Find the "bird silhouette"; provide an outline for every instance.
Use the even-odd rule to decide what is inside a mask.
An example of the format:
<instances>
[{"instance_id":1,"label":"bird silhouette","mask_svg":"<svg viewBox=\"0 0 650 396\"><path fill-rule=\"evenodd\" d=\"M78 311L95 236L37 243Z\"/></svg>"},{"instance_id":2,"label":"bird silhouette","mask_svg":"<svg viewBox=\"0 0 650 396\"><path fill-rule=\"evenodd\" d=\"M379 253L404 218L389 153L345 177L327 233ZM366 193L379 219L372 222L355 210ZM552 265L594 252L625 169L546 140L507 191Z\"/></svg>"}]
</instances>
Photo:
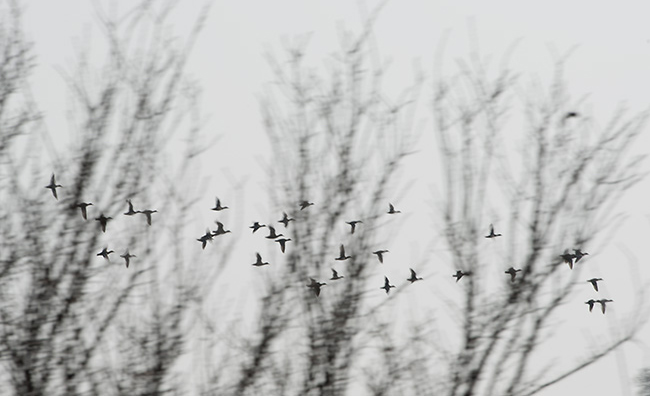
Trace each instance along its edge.
<instances>
[{"instance_id":1,"label":"bird silhouette","mask_svg":"<svg viewBox=\"0 0 650 396\"><path fill-rule=\"evenodd\" d=\"M592 278L586 281L587 282L591 283L593 287L597 292L599 291L598 284L598 283L596 282L604 280L601 278Z\"/></svg>"},{"instance_id":2,"label":"bird silhouette","mask_svg":"<svg viewBox=\"0 0 650 396\"><path fill-rule=\"evenodd\" d=\"M212 236L217 236L232 232L229 230L225 230L224 227L223 223L219 222L220 221L215 221L215 222L217 225L217 230L213 232Z\"/></svg>"},{"instance_id":3,"label":"bird silhouette","mask_svg":"<svg viewBox=\"0 0 650 396\"><path fill-rule=\"evenodd\" d=\"M359 220L356 220L348 222L345 223L351 226L351 234L354 234L355 230L356 224L362 223L364 222Z\"/></svg>"},{"instance_id":4,"label":"bird silhouette","mask_svg":"<svg viewBox=\"0 0 650 396\"><path fill-rule=\"evenodd\" d=\"M613 302L613 300L607 299L600 299L602 300L597 300L595 301L601 304L601 310L603 314L605 314L606 308L606 303L611 302Z\"/></svg>"},{"instance_id":5,"label":"bird silhouette","mask_svg":"<svg viewBox=\"0 0 650 396\"><path fill-rule=\"evenodd\" d=\"M101 252L97 254L97 256L101 256L105 258L105 259L110 261L109 256L112 252L113 253L115 252L112 250L109 251L106 246Z\"/></svg>"},{"instance_id":6,"label":"bird silhouette","mask_svg":"<svg viewBox=\"0 0 650 396\"><path fill-rule=\"evenodd\" d=\"M112 217L106 217L102 212L99 217L94 220L98 221L100 223L102 231L103 232L105 233L107 224L109 220L112 220Z\"/></svg>"},{"instance_id":7,"label":"bird silhouette","mask_svg":"<svg viewBox=\"0 0 650 396\"><path fill-rule=\"evenodd\" d=\"M280 244L281 252L284 253L285 253L285 248L286 242L291 241L291 239L283 238L281 238L274 241L277 242Z\"/></svg>"},{"instance_id":8,"label":"bird silhouette","mask_svg":"<svg viewBox=\"0 0 650 396\"><path fill-rule=\"evenodd\" d=\"M589 312L592 312L594 305L597 301L592 299L589 300L584 303L587 304L589 307Z\"/></svg>"},{"instance_id":9,"label":"bird silhouette","mask_svg":"<svg viewBox=\"0 0 650 396\"><path fill-rule=\"evenodd\" d=\"M575 263L576 263L585 256L590 254L586 252L583 252L579 249L574 249L574 251Z\"/></svg>"},{"instance_id":10,"label":"bird silhouette","mask_svg":"<svg viewBox=\"0 0 650 396\"><path fill-rule=\"evenodd\" d=\"M137 211L137 213L140 213L145 215L147 220L147 223L150 227L151 225L151 216L153 213L157 213L157 210L152 210L146 209L148 210L141 211Z\"/></svg>"},{"instance_id":11,"label":"bird silhouette","mask_svg":"<svg viewBox=\"0 0 650 396\"><path fill-rule=\"evenodd\" d=\"M196 240L202 242L202 249L205 249L207 242L212 240L213 239L213 235L209 229L208 227L205 234Z\"/></svg>"},{"instance_id":12,"label":"bird silhouette","mask_svg":"<svg viewBox=\"0 0 650 396\"><path fill-rule=\"evenodd\" d=\"M385 279L384 286L379 288L385 290L386 294L389 294L391 288L395 288L395 286L394 285L390 285L389 279L385 276Z\"/></svg>"},{"instance_id":13,"label":"bird silhouette","mask_svg":"<svg viewBox=\"0 0 650 396\"><path fill-rule=\"evenodd\" d=\"M128 208L127 212L123 213L124 215L131 216L136 214L140 212L139 211L135 211L132 203L130 199L127 199L126 201L128 205Z\"/></svg>"},{"instance_id":14,"label":"bird silhouette","mask_svg":"<svg viewBox=\"0 0 650 396\"><path fill-rule=\"evenodd\" d=\"M50 182L45 188L47 188L51 190L54 197L58 200L58 198L56 188L60 187L64 187L62 185L56 184L55 178L55 174L53 173L51 177Z\"/></svg>"},{"instance_id":15,"label":"bird silhouette","mask_svg":"<svg viewBox=\"0 0 650 396\"><path fill-rule=\"evenodd\" d=\"M129 253L128 248L127 250L124 254L119 257L125 258L126 268L128 268L130 263L130 258L132 257L136 257L136 256Z\"/></svg>"},{"instance_id":16,"label":"bird silhouette","mask_svg":"<svg viewBox=\"0 0 650 396\"><path fill-rule=\"evenodd\" d=\"M344 278L344 276L339 276L337 271L333 269L331 269L332 273L332 278L329 279L332 280L338 280Z\"/></svg>"},{"instance_id":17,"label":"bird silhouette","mask_svg":"<svg viewBox=\"0 0 650 396\"><path fill-rule=\"evenodd\" d=\"M386 213L391 214L397 214L402 212L400 211L396 211L394 208L393 204L391 203L389 203L389 211Z\"/></svg>"},{"instance_id":18,"label":"bird silhouette","mask_svg":"<svg viewBox=\"0 0 650 396\"><path fill-rule=\"evenodd\" d=\"M94 205L91 203L82 202L77 204L76 203L76 207L79 207L81 211L82 218L85 220L87 220L87 207Z\"/></svg>"},{"instance_id":19,"label":"bird silhouette","mask_svg":"<svg viewBox=\"0 0 650 396\"><path fill-rule=\"evenodd\" d=\"M222 206L219 198L217 196L215 207L210 210L219 211L224 210L229 208L226 206Z\"/></svg>"},{"instance_id":20,"label":"bird silhouette","mask_svg":"<svg viewBox=\"0 0 650 396\"><path fill-rule=\"evenodd\" d=\"M335 260L342 261L346 260L352 257L353 256L346 256L345 251L344 245L342 243L340 246L340 253L339 257L335 258Z\"/></svg>"},{"instance_id":21,"label":"bird silhouette","mask_svg":"<svg viewBox=\"0 0 650 396\"><path fill-rule=\"evenodd\" d=\"M515 281L516 273L521 271L521 269L515 269L512 267L511 267L503 273L510 274L511 279L511 283Z\"/></svg>"},{"instance_id":22,"label":"bird silhouette","mask_svg":"<svg viewBox=\"0 0 650 396\"><path fill-rule=\"evenodd\" d=\"M269 230L269 235L264 238L271 239L275 239L279 237L283 236L283 234L276 234L275 228L272 226L268 226Z\"/></svg>"},{"instance_id":23,"label":"bird silhouette","mask_svg":"<svg viewBox=\"0 0 650 396\"><path fill-rule=\"evenodd\" d=\"M373 254L377 255L378 259L380 263L383 263L383 254L384 254L390 251L387 250L376 250L378 251L374 251Z\"/></svg>"},{"instance_id":24,"label":"bird silhouette","mask_svg":"<svg viewBox=\"0 0 650 396\"><path fill-rule=\"evenodd\" d=\"M289 217L286 212L283 212L283 218L277 222L282 223L283 223L286 229L287 226L288 227L289 222L294 220L294 219Z\"/></svg>"},{"instance_id":25,"label":"bird silhouette","mask_svg":"<svg viewBox=\"0 0 650 396\"><path fill-rule=\"evenodd\" d=\"M260 266L269 265L269 263L267 262L263 262L262 259L261 255L258 253L256 253L256 258L257 258L256 262L251 265L256 266Z\"/></svg>"},{"instance_id":26,"label":"bird silhouette","mask_svg":"<svg viewBox=\"0 0 650 396\"><path fill-rule=\"evenodd\" d=\"M260 223L256 221L257 222L254 222L252 226L248 227L250 228L254 231L251 232L254 233L258 230L263 227L266 227L266 225Z\"/></svg>"},{"instance_id":27,"label":"bird silhouette","mask_svg":"<svg viewBox=\"0 0 650 396\"><path fill-rule=\"evenodd\" d=\"M411 282L411 284L419 280L423 280L424 279L420 277L418 278L415 271L412 269L410 269L411 276L406 280Z\"/></svg>"},{"instance_id":28,"label":"bird silhouette","mask_svg":"<svg viewBox=\"0 0 650 396\"><path fill-rule=\"evenodd\" d=\"M558 256L562 258L564 262L568 264L570 269L573 269L573 260L575 257L575 255L573 254L568 253L568 250L565 250L565 251L562 255Z\"/></svg>"},{"instance_id":29,"label":"bird silhouette","mask_svg":"<svg viewBox=\"0 0 650 396\"><path fill-rule=\"evenodd\" d=\"M457 283L463 276L467 275L470 275L470 272L464 272L460 270L457 270L456 274L451 276L457 278L456 281Z\"/></svg>"},{"instance_id":30,"label":"bird silhouette","mask_svg":"<svg viewBox=\"0 0 650 396\"><path fill-rule=\"evenodd\" d=\"M497 234L494 232L494 228L493 224L490 224L490 231L489 235L485 236L485 238L489 238L490 239L495 238L503 235L501 233Z\"/></svg>"},{"instance_id":31,"label":"bird silhouette","mask_svg":"<svg viewBox=\"0 0 650 396\"><path fill-rule=\"evenodd\" d=\"M325 283L321 283L312 278L310 278L311 283L307 285L307 287L312 289L317 297L320 295L321 287L327 284Z\"/></svg>"},{"instance_id":32,"label":"bird silhouette","mask_svg":"<svg viewBox=\"0 0 650 396\"><path fill-rule=\"evenodd\" d=\"M304 200L299 204L300 206L300 210L302 210L312 205L314 205L314 203Z\"/></svg>"}]
</instances>

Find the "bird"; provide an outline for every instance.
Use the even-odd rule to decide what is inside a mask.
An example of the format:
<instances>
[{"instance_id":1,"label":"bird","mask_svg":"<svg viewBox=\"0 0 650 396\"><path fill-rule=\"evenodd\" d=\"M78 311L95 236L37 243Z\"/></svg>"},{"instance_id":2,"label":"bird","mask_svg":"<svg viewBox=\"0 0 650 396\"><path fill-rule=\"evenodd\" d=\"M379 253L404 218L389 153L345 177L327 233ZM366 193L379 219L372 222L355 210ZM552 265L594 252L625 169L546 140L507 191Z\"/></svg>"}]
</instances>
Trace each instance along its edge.
<instances>
[{"instance_id":1,"label":"bird","mask_svg":"<svg viewBox=\"0 0 650 396\"><path fill-rule=\"evenodd\" d=\"M287 212L283 212L283 217L282 219L277 222L279 222L284 224L285 228L288 227L289 222L294 220L293 218L289 218L289 216L285 213Z\"/></svg>"},{"instance_id":2,"label":"bird","mask_svg":"<svg viewBox=\"0 0 650 396\"><path fill-rule=\"evenodd\" d=\"M590 253L584 252L582 252L581 249L574 249L574 251L575 263L576 263L585 256L589 254Z\"/></svg>"},{"instance_id":3,"label":"bird","mask_svg":"<svg viewBox=\"0 0 650 396\"><path fill-rule=\"evenodd\" d=\"M599 291L597 282L604 280L601 278L593 278L586 281L590 283L591 283L593 287L597 292Z\"/></svg>"},{"instance_id":4,"label":"bird","mask_svg":"<svg viewBox=\"0 0 650 396\"><path fill-rule=\"evenodd\" d=\"M510 274L511 279L511 283L515 281L516 273L521 271L521 269L515 269L512 267L511 267L503 273Z\"/></svg>"},{"instance_id":5,"label":"bird","mask_svg":"<svg viewBox=\"0 0 650 396\"><path fill-rule=\"evenodd\" d=\"M376 255L377 255L378 259L380 263L383 263L383 254L384 254L390 251L387 250L378 250L372 253Z\"/></svg>"},{"instance_id":6,"label":"bird","mask_svg":"<svg viewBox=\"0 0 650 396\"><path fill-rule=\"evenodd\" d=\"M456 281L457 283L463 276L467 275L471 275L470 274L468 271L467 273L460 270L457 270L456 274L451 276L457 278Z\"/></svg>"},{"instance_id":7,"label":"bird","mask_svg":"<svg viewBox=\"0 0 650 396\"><path fill-rule=\"evenodd\" d=\"M251 232L254 233L258 230L263 227L266 227L266 225L260 223L256 221L257 222L254 222L252 226L248 227L254 230Z\"/></svg>"},{"instance_id":8,"label":"bird","mask_svg":"<svg viewBox=\"0 0 650 396\"><path fill-rule=\"evenodd\" d=\"M269 263L267 262L263 262L262 259L261 255L258 253L256 253L256 255L257 261L251 265L256 266L260 266L269 265Z\"/></svg>"},{"instance_id":9,"label":"bird","mask_svg":"<svg viewBox=\"0 0 650 396\"><path fill-rule=\"evenodd\" d=\"M597 300L595 301L601 304L601 310L603 314L605 314L606 308L606 303L611 302L613 302L613 300L607 299L600 299L602 300Z\"/></svg>"},{"instance_id":10,"label":"bird","mask_svg":"<svg viewBox=\"0 0 650 396\"><path fill-rule=\"evenodd\" d=\"M385 290L386 294L389 294L390 289L395 287L394 285L390 285L389 279L385 276L385 282L383 287L381 287L379 288Z\"/></svg>"},{"instance_id":11,"label":"bird","mask_svg":"<svg viewBox=\"0 0 650 396\"><path fill-rule=\"evenodd\" d=\"M416 275L416 272L412 269L410 269L411 274L410 278L409 278L406 280L411 282L411 284L419 280L423 280L423 278L419 277L419 279Z\"/></svg>"},{"instance_id":12,"label":"bird","mask_svg":"<svg viewBox=\"0 0 650 396\"><path fill-rule=\"evenodd\" d=\"M212 236L217 236L232 232L229 230L225 230L224 227L223 223L219 222L220 221L215 221L215 222L217 225L217 230L213 232Z\"/></svg>"},{"instance_id":13,"label":"bird","mask_svg":"<svg viewBox=\"0 0 650 396\"><path fill-rule=\"evenodd\" d=\"M304 200L299 204L300 206L300 210L302 210L312 205L314 205L314 203Z\"/></svg>"},{"instance_id":14,"label":"bird","mask_svg":"<svg viewBox=\"0 0 650 396\"><path fill-rule=\"evenodd\" d=\"M94 220L99 221L102 231L105 233L108 221L112 219L112 217L106 217L102 212L99 217Z\"/></svg>"},{"instance_id":15,"label":"bird","mask_svg":"<svg viewBox=\"0 0 650 396\"><path fill-rule=\"evenodd\" d=\"M281 238L274 241L280 243L280 247L283 254L285 251L286 242L291 241L291 239L283 238Z\"/></svg>"},{"instance_id":16,"label":"bird","mask_svg":"<svg viewBox=\"0 0 650 396\"><path fill-rule=\"evenodd\" d=\"M219 211L224 210L230 208L226 206L222 206L219 198L217 196L215 207L210 210Z\"/></svg>"},{"instance_id":17,"label":"bird","mask_svg":"<svg viewBox=\"0 0 650 396\"><path fill-rule=\"evenodd\" d=\"M391 203L389 203L389 211L386 213L391 214L397 214L402 212L400 211L396 211L394 208L393 204Z\"/></svg>"},{"instance_id":18,"label":"bird","mask_svg":"<svg viewBox=\"0 0 650 396\"><path fill-rule=\"evenodd\" d=\"M151 216L153 213L157 213L157 210L152 210L146 209L148 210L141 211L137 211L137 213L140 213L145 215L147 219L147 223L150 227L151 225Z\"/></svg>"},{"instance_id":19,"label":"bird","mask_svg":"<svg viewBox=\"0 0 650 396\"><path fill-rule=\"evenodd\" d=\"M126 201L128 205L128 211L122 214L129 216L135 215L135 214L139 213L139 211L135 211L132 203L130 199L127 199Z\"/></svg>"},{"instance_id":20,"label":"bird","mask_svg":"<svg viewBox=\"0 0 650 396\"><path fill-rule=\"evenodd\" d=\"M81 202L76 205L77 208L78 206L81 210L81 214L84 220L87 220L87 207L94 205L91 203Z\"/></svg>"},{"instance_id":21,"label":"bird","mask_svg":"<svg viewBox=\"0 0 650 396\"><path fill-rule=\"evenodd\" d=\"M331 269L332 273L332 278L329 279L332 280L338 280L344 278L344 276L339 276L337 271L333 269Z\"/></svg>"},{"instance_id":22,"label":"bird","mask_svg":"<svg viewBox=\"0 0 650 396\"><path fill-rule=\"evenodd\" d=\"M484 237L490 239L495 238L503 235L501 234L495 234L493 224L490 224L490 234Z\"/></svg>"},{"instance_id":23,"label":"bird","mask_svg":"<svg viewBox=\"0 0 650 396\"><path fill-rule=\"evenodd\" d=\"M205 234L196 240L202 242L202 249L205 249L207 242L212 240L213 239L213 235L209 229L208 227Z\"/></svg>"},{"instance_id":24,"label":"bird","mask_svg":"<svg viewBox=\"0 0 650 396\"><path fill-rule=\"evenodd\" d=\"M311 283L308 285L307 286L307 287L312 289L316 295L318 297L320 293L320 290L323 285L326 285L326 283L323 283L319 282L312 278L310 278Z\"/></svg>"},{"instance_id":25,"label":"bird","mask_svg":"<svg viewBox=\"0 0 650 396\"><path fill-rule=\"evenodd\" d=\"M63 187L62 185L56 184L55 178L55 174L53 173L51 177L50 184L44 187L47 188L51 190L54 197L58 200L58 198L56 188L59 187Z\"/></svg>"},{"instance_id":26,"label":"bird","mask_svg":"<svg viewBox=\"0 0 650 396\"><path fill-rule=\"evenodd\" d=\"M348 259L352 257L353 256L346 256L345 251L344 245L342 243L340 246L340 256L334 259L338 261L343 261Z\"/></svg>"},{"instance_id":27,"label":"bird","mask_svg":"<svg viewBox=\"0 0 650 396\"><path fill-rule=\"evenodd\" d=\"M356 224L363 223L363 221L357 220L353 220L355 221L346 222L347 225L348 223L351 227L351 234L354 234L355 230L355 228Z\"/></svg>"},{"instance_id":28,"label":"bird","mask_svg":"<svg viewBox=\"0 0 650 396\"><path fill-rule=\"evenodd\" d=\"M106 246L101 252L97 254L97 256L101 256L105 258L105 259L110 261L109 256L112 252L113 253L115 252L112 250L109 251Z\"/></svg>"},{"instance_id":29,"label":"bird","mask_svg":"<svg viewBox=\"0 0 650 396\"><path fill-rule=\"evenodd\" d=\"M575 255L573 254L568 253L568 250L565 250L564 254L560 255L564 262L568 264L570 269L573 269L573 260L575 257Z\"/></svg>"},{"instance_id":30,"label":"bird","mask_svg":"<svg viewBox=\"0 0 650 396\"><path fill-rule=\"evenodd\" d=\"M279 237L283 236L283 234L276 234L275 228L272 226L268 226L269 230L269 235L264 238L271 239L275 239Z\"/></svg>"},{"instance_id":31,"label":"bird","mask_svg":"<svg viewBox=\"0 0 650 396\"><path fill-rule=\"evenodd\" d=\"M567 112L565 115L563 120L565 121L570 118L578 117L579 115L579 113L575 112Z\"/></svg>"},{"instance_id":32,"label":"bird","mask_svg":"<svg viewBox=\"0 0 650 396\"><path fill-rule=\"evenodd\" d=\"M589 312L593 312L592 311L594 304L598 301L591 299L585 302L589 307Z\"/></svg>"},{"instance_id":33,"label":"bird","mask_svg":"<svg viewBox=\"0 0 650 396\"><path fill-rule=\"evenodd\" d=\"M136 256L129 253L128 248L125 253L119 257L121 257L124 258L126 263L126 268L128 268L130 263L130 258L132 257L136 257Z\"/></svg>"}]
</instances>

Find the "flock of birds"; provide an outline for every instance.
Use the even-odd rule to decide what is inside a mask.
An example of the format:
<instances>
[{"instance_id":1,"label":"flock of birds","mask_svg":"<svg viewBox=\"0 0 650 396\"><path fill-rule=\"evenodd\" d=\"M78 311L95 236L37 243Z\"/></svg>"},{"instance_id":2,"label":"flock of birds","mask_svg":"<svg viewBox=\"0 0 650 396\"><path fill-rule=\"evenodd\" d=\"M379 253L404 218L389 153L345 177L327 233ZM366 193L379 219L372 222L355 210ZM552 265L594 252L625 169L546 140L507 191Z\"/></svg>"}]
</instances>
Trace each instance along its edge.
<instances>
[{"instance_id":1,"label":"flock of birds","mask_svg":"<svg viewBox=\"0 0 650 396\"><path fill-rule=\"evenodd\" d=\"M276 231L275 227L255 221L249 228L255 233L260 229L266 227L270 232L265 238L278 243L282 253L285 253L287 242L292 241ZM214 232L207 228L205 234L196 240L201 243L202 249L216 237L232 232L225 229L224 224L216 220L217 228ZM574 248L572 254L567 250L560 256L570 269L589 253ZM130 216L138 214L145 215L147 223L151 227L153 213L158 211L149 209L136 211L131 201L127 199L128 209L123 215ZM606 304L614 301L609 299L591 299L585 302L591 313L595 304L599 302L603 315L606 310ZM319 297L322 287L328 284L309 277L310 282L307 286ZM52 174L50 184L44 187L51 190L54 197L58 200L57 189L63 187L56 183L55 175ZM95 220L101 225L102 232L106 232L108 221L113 219L101 213ZM81 202L74 205L80 209L83 219L87 221L87 207L94 205L89 202ZM339 256L333 259L339 261L344 261L353 257L345 253L345 246L341 244L339 250ZM511 267L503 272L509 275L511 282L515 282L517 273L522 270ZM384 285L379 288L389 294L391 288L397 287L391 284L388 277L384 275ZM406 279L410 284L423 279L410 267L410 277ZM381 264L384 260L384 255L390 250L382 249L372 252ZM277 221L287 228L293 219L284 211L283 218ZM263 260L259 252L256 255L256 261L251 265L259 267L271 264ZM470 276L472 272L465 272L458 269L453 276L457 283L464 276ZM228 209L228 205L224 207L217 196L215 205L211 210L219 212ZM346 222L350 227L350 233L354 234L358 224L363 224L360 219ZM110 261L109 255L115 251L105 248L96 255ZM495 232L494 226L490 224L489 234L484 238L493 239L503 235ZM603 278L592 278L587 280L593 287L595 291L599 292L598 283ZM127 269L130 263L130 258L135 257L127 250L120 257L124 258ZM300 210L304 210L313 205L313 202L303 201L299 203ZM402 213L395 209L393 204L389 203L389 208L387 214L392 215ZM331 281L343 279L333 267Z\"/></svg>"}]
</instances>

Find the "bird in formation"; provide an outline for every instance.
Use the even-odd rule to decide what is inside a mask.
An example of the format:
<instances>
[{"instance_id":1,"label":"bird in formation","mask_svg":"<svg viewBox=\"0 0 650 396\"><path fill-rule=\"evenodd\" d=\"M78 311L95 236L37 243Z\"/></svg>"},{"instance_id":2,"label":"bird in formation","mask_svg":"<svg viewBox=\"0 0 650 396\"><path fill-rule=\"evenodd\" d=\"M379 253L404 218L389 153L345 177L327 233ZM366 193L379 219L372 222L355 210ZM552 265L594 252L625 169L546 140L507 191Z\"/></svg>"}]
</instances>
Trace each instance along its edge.
<instances>
[{"instance_id":1,"label":"bird in formation","mask_svg":"<svg viewBox=\"0 0 650 396\"><path fill-rule=\"evenodd\" d=\"M196 240L199 241L202 243L202 249L205 249L206 245L208 241L212 241L213 237L213 236L212 232L208 229L206 229L206 233Z\"/></svg>"},{"instance_id":2,"label":"bird in formation","mask_svg":"<svg viewBox=\"0 0 650 396\"><path fill-rule=\"evenodd\" d=\"M95 219L95 220L99 222L101 226L102 232L106 233L106 227L109 220L112 220L112 217L106 217L102 212L99 217Z\"/></svg>"},{"instance_id":3,"label":"bird in formation","mask_svg":"<svg viewBox=\"0 0 650 396\"><path fill-rule=\"evenodd\" d=\"M105 259L110 261L109 256L112 252L113 253L115 252L112 250L109 251L107 248L108 247L104 247L102 251L97 254L97 256L101 256L105 258Z\"/></svg>"},{"instance_id":4,"label":"bird in formation","mask_svg":"<svg viewBox=\"0 0 650 396\"><path fill-rule=\"evenodd\" d=\"M119 257L121 257L125 259L126 268L128 268L130 263L130 258L132 257L136 257L136 256L129 253L128 248L124 254Z\"/></svg>"},{"instance_id":5,"label":"bird in formation","mask_svg":"<svg viewBox=\"0 0 650 396\"><path fill-rule=\"evenodd\" d=\"M378 250L373 252L373 254L377 255L377 257L380 263L383 263L383 254L390 252L387 250Z\"/></svg>"},{"instance_id":6,"label":"bird in formation","mask_svg":"<svg viewBox=\"0 0 650 396\"><path fill-rule=\"evenodd\" d=\"M495 233L493 224L490 224L490 231L489 235L488 235L484 237L490 239L495 238L503 235L501 233L497 234Z\"/></svg>"},{"instance_id":7,"label":"bird in formation","mask_svg":"<svg viewBox=\"0 0 650 396\"><path fill-rule=\"evenodd\" d=\"M570 269L573 269L573 260L575 257L575 255L568 252L568 250L564 250L566 251L561 255L560 256L563 260L564 262L568 264Z\"/></svg>"},{"instance_id":8,"label":"bird in formation","mask_svg":"<svg viewBox=\"0 0 650 396\"><path fill-rule=\"evenodd\" d=\"M389 211L386 213L391 214L397 214L402 212L400 211L396 211L392 203L389 203Z\"/></svg>"},{"instance_id":9,"label":"bird in formation","mask_svg":"<svg viewBox=\"0 0 650 396\"><path fill-rule=\"evenodd\" d=\"M340 247L340 256L334 259L338 261L343 261L348 259L352 257L353 256L347 256L345 253L345 249L343 244L341 244Z\"/></svg>"},{"instance_id":10,"label":"bird in formation","mask_svg":"<svg viewBox=\"0 0 650 396\"><path fill-rule=\"evenodd\" d=\"M254 222L252 226L248 227L250 228L254 231L251 232L254 233L258 230L263 227L266 227L266 225L260 223L256 221L257 222Z\"/></svg>"},{"instance_id":11,"label":"bird in formation","mask_svg":"<svg viewBox=\"0 0 650 396\"><path fill-rule=\"evenodd\" d=\"M600 303L601 307L602 314L605 314L606 310L606 303L611 302L613 302L613 300L609 299L599 299L601 300L596 300L596 302Z\"/></svg>"},{"instance_id":12,"label":"bird in formation","mask_svg":"<svg viewBox=\"0 0 650 396\"><path fill-rule=\"evenodd\" d=\"M331 269L332 273L332 278L331 276L330 280L338 280L344 278L344 276L339 276L337 271L333 269Z\"/></svg>"},{"instance_id":13,"label":"bird in formation","mask_svg":"<svg viewBox=\"0 0 650 396\"><path fill-rule=\"evenodd\" d=\"M76 203L76 207L80 208L82 217L85 220L87 220L87 207L94 205L91 203L82 202L77 204Z\"/></svg>"},{"instance_id":14,"label":"bird in formation","mask_svg":"<svg viewBox=\"0 0 650 396\"><path fill-rule=\"evenodd\" d=\"M589 312L592 312L594 305L597 301L593 299L591 299L585 302L589 307Z\"/></svg>"},{"instance_id":15,"label":"bird in formation","mask_svg":"<svg viewBox=\"0 0 650 396\"><path fill-rule=\"evenodd\" d=\"M58 184L56 184L55 176L54 172L51 177L50 182L45 188L47 188L51 190L54 197L58 200L58 198L56 188L63 187L62 185Z\"/></svg>"},{"instance_id":16,"label":"bird in formation","mask_svg":"<svg viewBox=\"0 0 650 396\"><path fill-rule=\"evenodd\" d=\"M574 251L575 263L576 263L585 256L589 254L590 253L584 252L582 252L581 249L574 249Z\"/></svg>"},{"instance_id":17,"label":"bird in formation","mask_svg":"<svg viewBox=\"0 0 650 396\"><path fill-rule=\"evenodd\" d=\"M283 218L277 222L284 224L285 228L287 228L289 223L289 222L294 221L294 219L289 217L286 212L283 212Z\"/></svg>"},{"instance_id":18,"label":"bird in formation","mask_svg":"<svg viewBox=\"0 0 650 396\"><path fill-rule=\"evenodd\" d=\"M224 210L229 208L226 206L222 206L219 198L217 196L215 207L210 210L219 211Z\"/></svg>"},{"instance_id":19,"label":"bird in formation","mask_svg":"<svg viewBox=\"0 0 650 396\"><path fill-rule=\"evenodd\" d=\"M275 228L272 226L268 226L269 230L269 235L264 238L271 239L275 239L280 237L284 235L282 234L276 234Z\"/></svg>"},{"instance_id":20,"label":"bird in formation","mask_svg":"<svg viewBox=\"0 0 650 396\"><path fill-rule=\"evenodd\" d=\"M256 253L256 258L257 258L256 262L251 265L256 266L260 266L269 265L269 263L267 262L263 262L262 259L261 255L258 253Z\"/></svg>"},{"instance_id":21,"label":"bird in formation","mask_svg":"<svg viewBox=\"0 0 650 396\"><path fill-rule=\"evenodd\" d=\"M211 235L216 236L222 235L224 234L232 232L229 230L225 230L224 227L223 223L219 222L220 221L215 221L215 222L217 225L217 230Z\"/></svg>"},{"instance_id":22,"label":"bird in formation","mask_svg":"<svg viewBox=\"0 0 650 396\"><path fill-rule=\"evenodd\" d=\"M312 205L314 205L314 203L304 200L299 204L300 206L300 210L302 210Z\"/></svg>"},{"instance_id":23,"label":"bird in formation","mask_svg":"<svg viewBox=\"0 0 650 396\"><path fill-rule=\"evenodd\" d=\"M280 244L280 248L282 253L286 253L285 252L286 241L287 242L292 240L289 238L281 238L274 241L277 242Z\"/></svg>"},{"instance_id":24,"label":"bird in formation","mask_svg":"<svg viewBox=\"0 0 650 396\"><path fill-rule=\"evenodd\" d=\"M146 209L148 210L139 211L136 213L140 213L145 215L147 220L147 223L150 227L152 219L151 216L153 213L157 213L157 210L152 210Z\"/></svg>"},{"instance_id":25,"label":"bird in formation","mask_svg":"<svg viewBox=\"0 0 650 396\"><path fill-rule=\"evenodd\" d=\"M390 285L389 279L385 276L385 279L384 286L383 286L379 288L385 290L386 294L389 294L391 288L395 288L395 286L394 285Z\"/></svg>"},{"instance_id":26,"label":"bird in formation","mask_svg":"<svg viewBox=\"0 0 650 396\"><path fill-rule=\"evenodd\" d=\"M586 281L590 283L591 283L595 291L599 292L598 285L597 281L601 281L604 279L600 278L592 278Z\"/></svg>"},{"instance_id":27,"label":"bird in formation","mask_svg":"<svg viewBox=\"0 0 650 396\"><path fill-rule=\"evenodd\" d=\"M451 276L456 278L456 282L458 282L462 277L466 275L470 275L470 273L468 272L464 272L460 270L457 270L456 274L455 274Z\"/></svg>"},{"instance_id":28,"label":"bird in formation","mask_svg":"<svg viewBox=\"0 0 650 396\"><path fill-rule=\"evenodd\" d=\"M511 280L511 282L513 282L515 281L516 273L521 271L521 269L515 269L512 267L509 268L509 269L505 271L506 274L510 274Z\"/></svg>"},{"instance_id":29,"label":"bird in formation","mask_svg":"<svg viewBox=\"0 0 650 396\"><path fill-rule=\"evenodd\" d=\"M348 222L345 223L351 226L351 234L354 234L355 230L356 224L363 223L363 222L359 220L356 220Z\"/></svg>"},{"instance_id":30,"label":"bird in formation","mask_svg":"<svg viewBox=\"0 0 650 396\"><path fill-rule=\"evenodd\" d=\"M124 215L131 216L136 214L140 212L136 211L135 211L132 203L130 199L127 199L126 201L128 205L128 209L127 212L123 213Z\"/></svg>"},{"instance_id":31,"label":"bird in formation","mask_svg":"<svg viewBox=\"0 0 650 396\"><path fill-rule=\"evenodd\" d=\"M417 277L416 272L412 269L410 269L411 276L406 280L411 282L411 284L419 280L423 280L423 278L419 277Z\"/></svg>"},{"instance_id":32,"label":"bird in formation","mask_svg":"<svg viewBox=\"0 0 650 396\"><path fill-rule=\"evenodd\" d=\"M321 287L327 284L325 283L321 283L312 278L310 278L311 283L307 285L307 287L312 289L316 296L318 296L320 295Z\"/></svg>"}]
</instances>

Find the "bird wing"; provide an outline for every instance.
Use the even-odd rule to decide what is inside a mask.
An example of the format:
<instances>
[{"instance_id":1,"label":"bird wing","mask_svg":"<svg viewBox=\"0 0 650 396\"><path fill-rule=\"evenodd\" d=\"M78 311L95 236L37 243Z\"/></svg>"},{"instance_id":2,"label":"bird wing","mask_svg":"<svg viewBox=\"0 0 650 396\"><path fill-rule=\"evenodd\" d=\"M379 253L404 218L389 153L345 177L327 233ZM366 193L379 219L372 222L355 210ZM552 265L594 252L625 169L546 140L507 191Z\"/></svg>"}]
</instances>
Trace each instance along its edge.
<instances>
[{"instance_id":1,"label":"bird wing","mask_svg":"<svg viewBox=\"0 0 650 396\"><path fill-rule=\"evenodd\" d=\"M345 251L344 246L342 243L340 246L340 257L345 257Z\"/></svg>"},{"instance_id":2,"label":"bird wing","mask_svg":"<svg viewBox=\"0 0 650 396\"><path fill-rule=\"evenodd\" d=\"M417 278L416 277L416 272L412 269L410 269L411 277L413 279Z\"/></svg>"},{"instance_id":3,"label":"bird wing","mask_svg":"<svg viewBox=\"0 0 650 396\"><path fill-rule=\"evenodd\" d=\"M256 253L256 255L257 261L261 262L262 260L262 258L260 254L258 253Z\"/></svg>"}]
</instances>

